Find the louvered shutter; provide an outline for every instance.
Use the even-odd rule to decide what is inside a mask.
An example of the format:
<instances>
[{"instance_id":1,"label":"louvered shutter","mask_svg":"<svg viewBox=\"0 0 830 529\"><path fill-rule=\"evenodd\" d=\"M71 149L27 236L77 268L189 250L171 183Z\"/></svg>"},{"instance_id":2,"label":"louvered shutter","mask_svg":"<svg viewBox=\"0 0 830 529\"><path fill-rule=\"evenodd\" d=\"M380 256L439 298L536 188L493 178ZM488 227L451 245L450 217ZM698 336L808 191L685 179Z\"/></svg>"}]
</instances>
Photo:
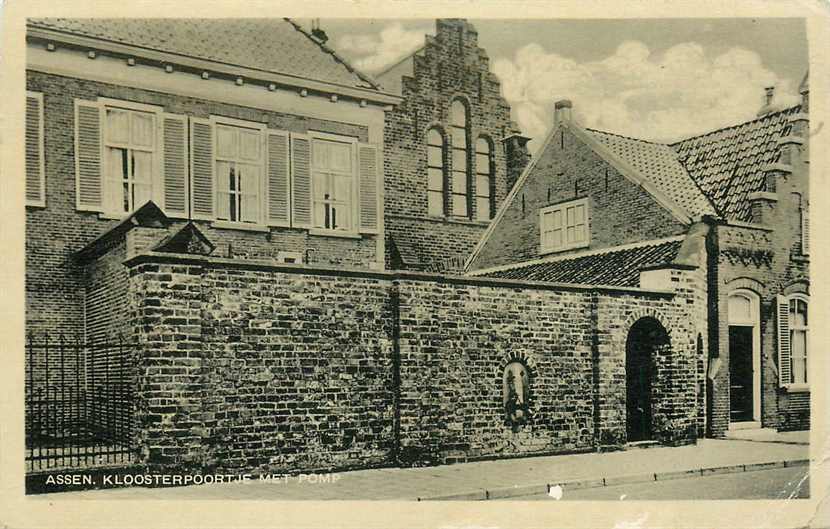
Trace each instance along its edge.
<instances>
[{"instance_id":1,"label":"louvered shutter","mask_svg":"<svg viewBox=\"0 0 830 529\"><path fill-rule=\"evenodd\" d=\"M101 106L97 103L75 99L75 157L76 179L76 206L77 210L96 211L103 211L102 190L102 167Z\"/></svg>"},{"instance_id":2,"label":"louvered shutter","mask_svg":"<svg viewBox=\"0 0 830 529\"><path fill-rule=\"evenodd\" d=\"M162 127L162 140L163 156L162 160L163 178L163 200L165 213L171 217L188 218L188 185L187 178L188 174L187 161L187 124L186 117L179 115L165 113L161 115Z\"/></svg>"},{"instance_id":3,"label":"louvered shutter","mask_svg":"<svg viewBox=\"0 0 830 529\"><path fill-rule=\"evenodd\" d=\"M379 173L378 150L376 146L368 144L360 143L358 147L359 187L359 209L360 231L366 233L378 233L378 218L379 214L378 199L378 177Z\"/></svg>"},{"instance_id":4,"label":"louvered shutter","mask_svg":"<svg viewBox=\"0 0 830 529\"><path fill-rule=\"evenodd\" d=\"M266 151L267 155L267 224L274 226L288 226L290 222L290 197L291 193L289 172L290 168L289 159L289 136L287 132L273 131L268 131L266 137L267 147Z\"/></svg>"},{"instance_id":5,"label":"louvered shutter","mask_svg":"<svg viewBox=\"0 0 830 529\"><path fill-rule=\"evenodd\" d=\"M25 118L25 161L26 183L25 192L27 205L36 206L45 206L45 188L43 138L43 97L41 93L27 92Z\"/></svg>"},{"instance_id":6,"label":"louvered shutter","mask_svg":"<svg viewBox=\"0 0 830 529\"><path fill-rule=\"evenodd\" d=\"M802 255L809 255L810 245L809 217L808 209L803 209L801 215L801 237Z\"/></svg>"},{"instance_id":7,"label":"louvered shutter","mask_svg":"<svg viewBox=\"0 0 830 529\"><path fill-rule=\"evenodd\" d=\"M789 384L791 380L791 350L789 320L789 302L787 298L779 295L777 298L777 319L778 363L779 383L780 387Z\"/></svg>"},{"instance_id":8,"label":"louvered shutter","mask_svg":"<svg viewBox=\"0 0 830 529\"><path fill-rule=\"evenodd\" d=\"M190 188L191 198L191 210L193 219L214 220L214 146L213 142L214 134L213 124L208 119L190 118L191 184Z\"/></svg>"},{"instance_id":9,"label":"louvered shutter","mask_svg":"<svg viewBox=\"0 0 830 529\"><path fill-rule=\"evenodd\" d=\"M312 196L311 173L311 140L308 135L291 133L290 137L291 143L291 168L292 172L291 191L291 203L292 217L291 222L294 227L310 227L312 223Z\"/></svg>"}]
</instances>

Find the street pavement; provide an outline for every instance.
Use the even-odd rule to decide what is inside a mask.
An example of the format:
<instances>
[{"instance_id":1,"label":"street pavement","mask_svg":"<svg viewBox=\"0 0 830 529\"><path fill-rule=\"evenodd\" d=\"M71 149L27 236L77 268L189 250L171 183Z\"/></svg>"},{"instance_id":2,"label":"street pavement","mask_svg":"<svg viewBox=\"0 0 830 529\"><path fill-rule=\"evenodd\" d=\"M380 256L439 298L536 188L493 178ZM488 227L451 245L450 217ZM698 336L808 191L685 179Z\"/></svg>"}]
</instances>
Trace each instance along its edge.
<instances>
[{"instance_id":1,"label":"street pavement","mask_svg":"<svg viewBox=\"0 0 830 529\"><path fill-rule=\"evenodd\" d=\"M599 501L604 500L627 501L650 500L741 500L761 499L776 500L809 498L809 478L807 465L786 468L715 475L666 481L656 481L581 489L570 491L566 489L561 491L560 501L577 500ZM555 491L553 495L549 493L505 498L501 501L554 501L559 491Z\"/></svg>"},{"instance_id":2,"label":"street pavement","mask_svg":"<svg viewBox=\"0 0 830 529\"><path fill-rule=\"evenodd\" d=\"M546 492L547 484L583 482L579 488L594 486L591 481L611 484L632 477L640 481L655 474L695 472L705 469L740 466L801 461L809 459L809 445L717 439L702 439L695 445L676 447L654 447L613 452L518 458L419 468L390 468L342 472L333 474L284 477L268 481L253 477L250 481L168 488L135 487L41 495L33 497L57 501L64 499L167 499L326 500L330 499L349 500L483 499L507 495L515 496Z\"/></svg>"}]
</instances>

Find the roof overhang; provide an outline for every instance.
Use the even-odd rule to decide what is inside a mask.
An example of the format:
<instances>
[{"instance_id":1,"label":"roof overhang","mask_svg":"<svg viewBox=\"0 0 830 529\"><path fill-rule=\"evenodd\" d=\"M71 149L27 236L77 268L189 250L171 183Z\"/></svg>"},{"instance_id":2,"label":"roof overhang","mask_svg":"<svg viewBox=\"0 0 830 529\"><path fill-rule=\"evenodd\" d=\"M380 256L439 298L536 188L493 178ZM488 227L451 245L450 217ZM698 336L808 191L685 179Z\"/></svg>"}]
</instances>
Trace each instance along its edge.
<instances>
[{"instance_id":1,"label":"roof overhang","mask_svg":"<svg viewBox=\"0 0 830 529\"><path fill-rule=\"evenodd\" d=\"M138 58L161 65L172 64L184 71L190 71L198 74L205 71L230 78L241 77L250 81L259 81L265 84L273 83L279 86L302 89L326 95L336 95L383 106L396 105L402 101L401 97L368 88L353 87L237 65L213 61L176 53L155 50L108 40L89 37L43 28L27 27L27 41L49 43L59 43L76 49L102 51L117 56Z\"/></svg>"}]
</instances>

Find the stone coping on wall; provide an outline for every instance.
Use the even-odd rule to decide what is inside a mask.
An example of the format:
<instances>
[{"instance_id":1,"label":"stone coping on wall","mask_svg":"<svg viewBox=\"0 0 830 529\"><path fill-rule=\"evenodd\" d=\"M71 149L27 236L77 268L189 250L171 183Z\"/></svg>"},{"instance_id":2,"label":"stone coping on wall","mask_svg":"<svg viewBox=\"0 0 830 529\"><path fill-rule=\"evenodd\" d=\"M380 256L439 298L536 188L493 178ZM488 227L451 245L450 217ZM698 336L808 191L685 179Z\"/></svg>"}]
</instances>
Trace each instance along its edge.
<instances>
[{"instance_id":1,"label":"stone coping on wall","mask_svg":"<svg viewBox=\"0 0 830 529\"><path fill-rule=\"evenodd\" d=\"M528 281L493 278L394 270L377 271L345 267L335 268L303 264L277 263L261 260L237 259L187 254L165 253L148 251L124 260L124 266L131 267L147 263L189 264L221 268L228 268L297 274L336 276L394 281L402 280L500 288L511 288L548 291L568 291L599 292L611 294L620 294L643 295L658 298L671 298L675 296L675 292L668 290L616 286Z\"/></svg>"}]
</instances>

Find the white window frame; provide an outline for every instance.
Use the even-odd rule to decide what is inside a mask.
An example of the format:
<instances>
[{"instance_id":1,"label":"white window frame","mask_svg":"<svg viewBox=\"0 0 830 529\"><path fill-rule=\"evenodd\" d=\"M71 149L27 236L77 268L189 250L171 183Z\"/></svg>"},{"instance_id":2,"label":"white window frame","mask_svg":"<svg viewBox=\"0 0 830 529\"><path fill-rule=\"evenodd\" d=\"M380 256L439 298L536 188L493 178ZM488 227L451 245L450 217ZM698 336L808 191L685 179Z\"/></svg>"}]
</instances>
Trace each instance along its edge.
<instances>
[{"instance_id":1,"label":"white window frame","mask_svg":"<svg viewBox=\"0 0 830 529\"><path fill-rule=\"evenodd\" d=\"M211 116L210 120L213 131L213 182L214 220L211 226L218 227L267 229L265 219L266 196L267 146L267 124L221 116ZM219 156L219 126L247 129L257 131L259 135L259 176L257 184L258 206L258 215L256 220L252 222L247 222L240 220L219 219L219 176L218 163L223 162L241 163L239 161Z\"/></svg>"},{"instance_id":2,"label":"white window frame","mask_svg":"<svg viewBox=\"0 0 830 529\"><path fill-rule=\"evenodd\" d=\"M808 391L810 387L810 342L809 338L810 314L810 300L808 296L802 293L794 293L786 297L788 308L788 315L790 303L797 300L802 301L807 305L807 325L803 327L795 327L793 318L788 316L788 326L790 334L790 357L789 355L791 377L793 374L793 330L801 330L805 331L805 374L808 382L802 383L791 382L783 386L789 391L793 392L800 391Z\"/></svg>"},{"instance_id":3,"label":"white window frame","mask_svg":"<svg viewBox=\"0 0 830 529\"><path fill-rule=\"evenodd\" d=\"M339 135L315 131L310 131L308 134L311 139L311 158L310 162L311 176L311 232L327 234L339 234L351 236L359 236L359 166L357 149L359 142L358 138L351 136ZM320 141L346 144L350 146L352 166L349 212L350 216L350 229L327 228L316 224L315 214L316 198L314 194L315 180L318 171L314 166L314 144Z\"/></svg>"},{"instance_id":4,"label":"white window frame","mask_svg":"<svg viewBox=\"0 0 830 529\"><path fill-rule=\"evenodd\" d=\"M25 96L34 98L39 101L39 107L38 148L39 156L38 167L41 197L39 201L26 201L26 206L46 207L45 168L45 134L44 120L45 116L44 107L44 96L42 92L27 91Z\"/></svg>"},{"instance_id":5,"label":"white window frame","mask_svg":"<svg viewBox=\"0 0 830 529\"><path fill-rule=\"evenodd\" d=\"M545 207L539 210L539 240L540 254L559 252L571 249L589 247L591 238L590 221L590 201L588 196L583 198L574 200ZM584 206L584 216L585 236L584 240L568 243L567 238L567 208L576 207L581 205ZM546 231L545 216L558 211L562 214L562 244L557 246L545 246L545 236Z\"/></svg>"},{"instance_id":6,"label":"white window frame","mask_svg":"<svg viewBox=\"0 0 830 529\"><path fill-rule=\"evenodd\" d=\"M133 204L129 212L115 211L109 201L110 186L109 177L110 172L108 150L109 146L118 146L108 140L107 110L113 108L122 110L148 113L154 115L152 155L150 184L151 186L150 197L158 206L163 207L163 187L161 166L162 162L161 141L161 132L163 108L159 106L124 100L100 97L96 102L100 105L101 119L101 160L102 176L101 180L103 216L107 218L123 218L133 213L139 205Z\"/></svg>"}]
</instances>

